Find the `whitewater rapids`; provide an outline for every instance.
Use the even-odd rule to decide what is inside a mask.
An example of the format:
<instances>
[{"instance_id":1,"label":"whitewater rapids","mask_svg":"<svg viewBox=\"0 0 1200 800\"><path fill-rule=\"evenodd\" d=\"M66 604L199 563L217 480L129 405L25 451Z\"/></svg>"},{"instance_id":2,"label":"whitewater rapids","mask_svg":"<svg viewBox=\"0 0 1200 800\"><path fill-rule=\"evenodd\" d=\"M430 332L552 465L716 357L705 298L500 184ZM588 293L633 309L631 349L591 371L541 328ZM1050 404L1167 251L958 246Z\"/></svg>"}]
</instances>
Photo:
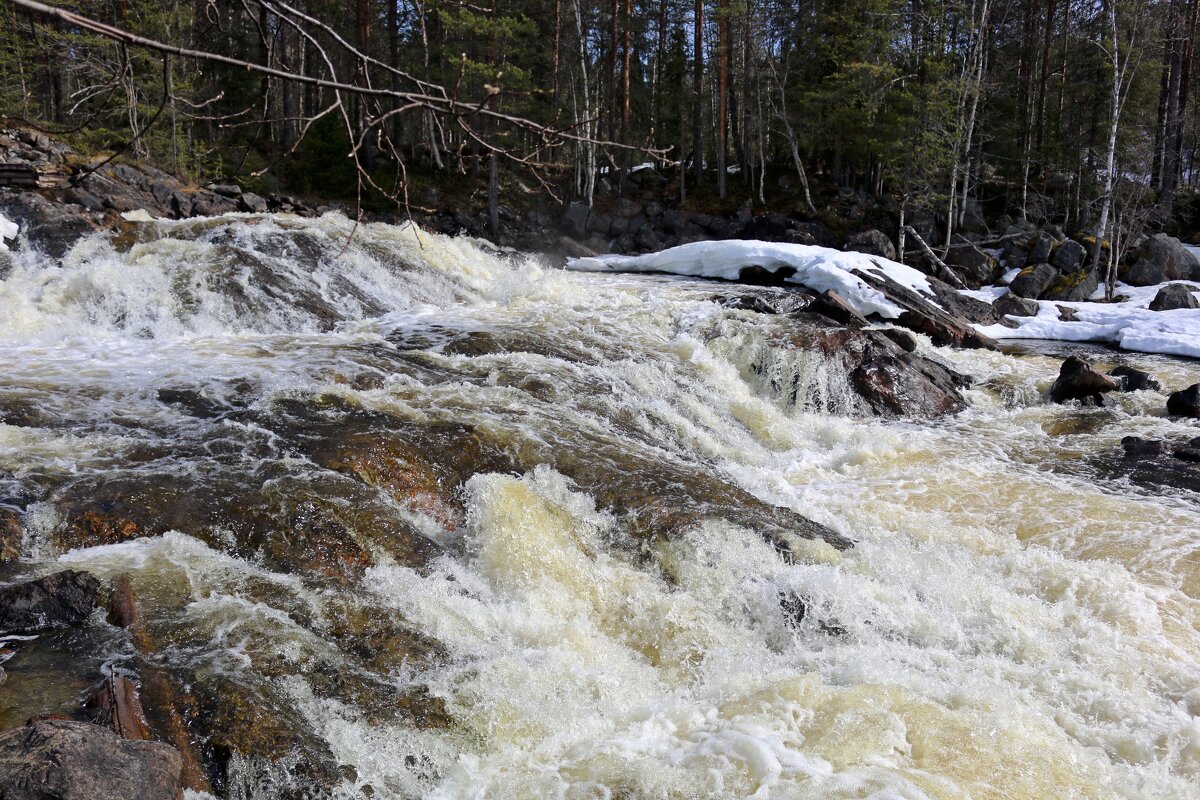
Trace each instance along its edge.
<instances>
[{"instance_id":1,"label":"whitewater rapids","mask_svg":"<svg viewBox=\"0 0 1200 800\"><path fill-rule=\"evenodd\" d=\"M1005 798L1194 798L1200 795L1200 492L1151 492L1091 471L1089 457L1118 450L1121 437L1192 438L1195 425L1162 416L1165 393L1121 394L1105 409L1047 405L1040 397L1057 372L1058 358L919 347L976 378L967 412L928 424L871 419L818 357L772 351L762 334L770 319L710 301L729 287L688 278L567 272L474 242L385 225L359 226L333 214L316 220L237 215L211 220L141 223L119 236L85 238L57 264L13 245L13 270L0 284L0 402L26 411L23 424L0 424L0 490L21 502L26 527L21 574L82 567L103 578L131 572L176 671L231 676L302 729L341 766L330 796L390 798ZM263 408L281 398L324 393L418 424L465 423L542 463L521 473L481 472L464 486L465 519L449 530L398 506L447 551L421 570L378 557L354 586L276 572L260 561L182 533L58 553L49 534L62 523L50 489L83 476L119 477L149 469L194 477L235 463L298 470L312 466L255 431L187 415L156 397L162 387L190 386L217 400L236 394ZM705 472L826 525L855 542L849 550L797 539L791 564L751 529L716 519L640 550L627 546L620 520L553 466L560 451L643 452ZM363 665L331 631L345 602L403 621L436 643L437 657ZM444 703L450 724L426 727L322 690L319 675L363 672L395 691L417 688ZM225 795L248 798L297 796L289 761L233 760ZM0 718L13 725L33 701L67 703L75 695L14 662L0 696ZM1198 362L1120 353L1173 389L1200 381ZM467 333L507 343L479 353L445 347ZM780 596L803 597L808 611L799 622L781 613ZM109 664L129 655L115 646L87 657ZM220 433L222 448L183 445Z\"/></svg>"}]
</instances>

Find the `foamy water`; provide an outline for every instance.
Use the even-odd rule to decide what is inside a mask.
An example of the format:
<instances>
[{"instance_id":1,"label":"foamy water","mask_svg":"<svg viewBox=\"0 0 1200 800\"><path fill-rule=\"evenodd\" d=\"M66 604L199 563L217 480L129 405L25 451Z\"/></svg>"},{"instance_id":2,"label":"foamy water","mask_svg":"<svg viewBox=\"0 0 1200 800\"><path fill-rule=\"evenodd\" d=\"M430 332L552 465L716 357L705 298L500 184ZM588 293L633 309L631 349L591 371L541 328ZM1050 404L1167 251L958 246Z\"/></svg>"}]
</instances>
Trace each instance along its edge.
<instances>
[{"instance_id":1,"label":"foamy water","mask_svg":"<svg viewBox=\"0 0 1200 800\"><path fill-rule=\"evenodd\" d=\"M342 768L324 794L394 798L1195 798L1200 788L1200 494L1154 492L1096 474L1088 459L1120 450L1120 437L1193 438L1195 424L1163 417L1164 392L1121 395L1105 409L1047 405L1042 399L1059 359L920 347L978 380L965 413L932 423L885 422L863 416L845 382L826 362L771 345L774 318L724 309L708 298L729 288L686 279L569 273L484 250L476 243L374 225L359 229L333 215L314 221L247 217L141 227L131 241L85 240L55 267L18 250L14 273L0 284L0 399L30 419L0 427L0 479L10 496L24 492L29 570L75 565L107 577L129 571L178 674L231 677L255 689ZM286 485L317 467L248 422L197 418L156 399L159 388L183 386L267 412L278 400L326 393L411 426L463 425L518 456L525 471L477 474L464 486L465 518L446 530L401 503L395 510L447 547L443 555L416 569L375 550L374 565L349 586L283 573L212 538L178 534L60 554L48 542L61 519L53 488L88 476L207 475L236 467ZM600 471L657 463L722 480L825 524L856 543L845 551L794 536L791 564L745 520L708 518L667 540L637 541L623 520L553 465L584 471L592 461ZM337 633L347 607L404 624L436 644L436 656L366 660ZM424 725L329 686L334 674L401 693L417 690L444 703L450 725ZM288 762L234 758L228 796L279 797L299 780ZM1120 354L1175 389L1200 380L1196 362Z\"/></svg>"}]
</instances>

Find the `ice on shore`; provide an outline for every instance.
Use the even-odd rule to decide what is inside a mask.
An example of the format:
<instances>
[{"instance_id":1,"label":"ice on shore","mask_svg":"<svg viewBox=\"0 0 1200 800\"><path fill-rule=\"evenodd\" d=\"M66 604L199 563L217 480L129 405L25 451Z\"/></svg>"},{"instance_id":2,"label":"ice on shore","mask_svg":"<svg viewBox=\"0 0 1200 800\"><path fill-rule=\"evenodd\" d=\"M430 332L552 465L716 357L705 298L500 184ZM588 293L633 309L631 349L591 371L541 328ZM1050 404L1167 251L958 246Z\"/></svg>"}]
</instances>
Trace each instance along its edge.
<instances>
[{"instance_id":1,"label":"ice on shore","mask_svg":"<svg viewBox=\"0 0 1200 800\"><path fill-rule=\"evenodd\" d=\"M1200 358L1200 309L1183 309L1167 311L1152 311L1147 307L1162 286L1137 287L1117 283L1115 294L1129 299L1116 303L1095 302L1105 297L1103 284L1086 302L1065 302L1039 301L1039 313L1034 317L1010 317L1019 327L1009 328L1002 325L975 326L980 332L995 339L1048 339L1052 340L1113 343L1125 350ZM1003 289L985 289L978 292L965 293L990 301L1006 293ZM1059 305L1073 309L1077 321L1065 322L1059 319Z\"/></svg>"},{"instance_id":2,"label":"ice on shore","mask_svg":"<svg viewBox=\"0 0 1200 800\"><path fill-rule=\"evenodd\" d=\"M7 245L5 240L15 239L19 232L19 226L0 213L0 251L7 251Z\"/></svg>"},{"instance_id":3,"label":"ice on shore","mask_svg":"<svg viewBox=\"0 0 1200 800\"><path fill-rule=\"evenodd\" d=\"M755 266L773 273L786 269L795 270L783 280L820 292L833 290L864 316L874 313L889 320L900 316L902 310L859 276L863 274L886 276L902 286L931 298L933 294L925 274L905 265L877 256L855 252L844 252L817 246L746 240L727 240L689 243L650 254L631 256L609 255L571 259L566 263L569 269L587 271L650 272L729 280L737 280L743 268Z\"/></svg>"}]
</instances>

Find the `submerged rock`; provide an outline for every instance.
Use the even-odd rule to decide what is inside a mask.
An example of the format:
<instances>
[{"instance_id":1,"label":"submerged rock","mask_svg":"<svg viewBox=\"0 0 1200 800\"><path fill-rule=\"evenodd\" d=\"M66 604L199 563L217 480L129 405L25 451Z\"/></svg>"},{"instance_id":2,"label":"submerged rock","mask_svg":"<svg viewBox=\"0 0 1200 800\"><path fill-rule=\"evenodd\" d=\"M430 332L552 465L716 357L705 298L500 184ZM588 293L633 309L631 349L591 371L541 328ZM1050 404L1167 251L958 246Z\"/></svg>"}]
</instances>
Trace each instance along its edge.
<instances>
[{"instance_id":1,"label":"submerged rock","mask_svg":"<svg viewBox=\"0 0 1200 800\"><path fill-rule=\"evenodd\" d=\"M1196 418L1200 418L1200 382L1185 389L1172 393L1168 398L1166 406L1168 415Z\"/></svg>"},{"instance_id":2,"label":"submerged rock","mask_svg":"<svg viewBox=\"0 0 1200 800\"><path fill-rule=\"evenodd\" d=\"M1102 394L1120 388L1118 381L1112 377L1098 372L1089 362L1077 356L1071 356L1061 366L1059 376L1049 390L1049 398L1056 403L1062 403L1072 400L1093 400L1098 405L1103 405Z\"/></svg>"},{"instance_id":3,"label":"submerged rock","mask_svg":"<svg viewBox=\"0 0 1200 800\"><path fill-rule=\"evenodd\" d=\"M58 719L42 719L0 733L0 798L10 800L175 800L182 797L180 755L169 745L156 742L123 740L101 725Z\"/></svg>"},{"instance_id":4,"label":"submerged rock","mask_svg":"<svg viewBox=\"0 0 1200 800\"><path fill-rule=\"evenodd\" d=\"M95 577L86 572L67 570L41 578L0 589L0 630L12 633L29 633L77 624L87 618L96 606L101 584Z\"/></svg>"},{"instance_id":5,"label":"submerged rock","mask_svg":"<svg viewBox=\"0 0 1200 800\"><path fill-rule=\"evenodd\" d=\"M1193 292L1200 291L1200 288L1185 283L1170 283L1160 289L1149 305L1149 309L1155 311L1162 311L1182 309L1200 309L1200 302L1196 298Z\"/></svg>"}]
</instances>

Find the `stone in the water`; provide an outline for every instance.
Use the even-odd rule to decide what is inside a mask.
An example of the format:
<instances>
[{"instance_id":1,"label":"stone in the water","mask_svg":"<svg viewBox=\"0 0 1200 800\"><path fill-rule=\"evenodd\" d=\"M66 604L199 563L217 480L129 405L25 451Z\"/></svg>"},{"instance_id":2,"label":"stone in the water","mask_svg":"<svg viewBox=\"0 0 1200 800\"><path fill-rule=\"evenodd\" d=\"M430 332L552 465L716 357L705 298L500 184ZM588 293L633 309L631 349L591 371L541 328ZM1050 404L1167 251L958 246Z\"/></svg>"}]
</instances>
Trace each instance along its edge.
<instances>
[{"instance_id":1,"label":"stone in the water","mask_svg":"<svg viewBox=\"0 0 1200 800\"><path fill-rule=\"evenodd\" d=\"M1132 367L1122 365L1109 370L1107 374L1119 380L1121 391L1126 392L1149 390L1161 390L1161 385L1148 373Z\"/></svg>"},{"instance_id":2,"label":"stone in the water","mask_svg":"<svg viewBox=\"0 0 1200 800\"><path fill-rule=\"evenodd\" d=\"M1170 283L1161 288L1149 305L1149 309L1155 311L1162 311L1182 309L1200 309L1200 303L1192 292L1200 291L1200 288L1182 283Z\"/></svg>"},{"instance_id":3,"label":"stone in the water","mask_svg":"<svg viewBox=\"0 0 1200 800\"><path fill-rule=\"evenodd\" d=\"M896 344L903 350L908 353L914 353L917 349L917 341L911 334L904 330L899 328L890 328L879 331L884 336Z\"/></svg>"},{"instance_id":4,"label":"stone in the water","mask_svg":"<svg viewBox=\"0 0 1200 800\"><path fill-rule=\"evenodd\" d=\"M1119 388L1118 380L1097 371L1085 360L1077 356L1071 356L1061 366L1059 376L1051 387L1049 393L1050 399L1056 403L1063 403L1072 400L1094 400L1097 405L1103 405L1102 394Z\"/></svg>"},{"instance_id":5,"label":"stone in the water","mask_svg":"<svg viewBox=\"0 0 1200 800\"><path fill-rule=\"evenodd\" d=\"M7 800L175 800L182 797L181 759L173 747L157 742L123 740L104 727L89 723L55 719L38 719L25 726L0 733L0 798Z\"/></svg>"},{"instance_id":6,"label":"stone in the water","mask_svg":"<svg viewBox=\"0 0 1200 800\"><path fill-rule=\"evenodd\" d=\"M1178 416L1200 418L1200 382L1185 389L1172 393L1168 398L1166 406L1168 414L1172 416Z\"/></svg>"},{"instance_id":7,"label":"stone in the water","mask_svg":"<svg viewBox=\"0 0 1200 800\"><path fill-rule=\"evenodd\" d=\"M0 564L17 560L20 556L24 528L20 512L12 508L0 506Z\"/></svg>"},{"instance_id":8,"label":"stone in the water","mask_svg":"<svg viewBox=\"0 0 1200 800\"><path fill-rule=\"evenodd\" d=\"M1200 463L1200 447L1186 445L1177 447L1173 451L1173 456L1177 459L1191 463Z\"/></svg>"},{"instance_id":9,"label":"stone in the water","mask_svg":"<svg viewBox=\"0 0 1200 800\"><path fill-rule=\"evenodd\" d=\"M1153 440L1135 436L1126 436L1121 441L1126 457L1135 459L1159 457L1166 454L1169 449L1165 442L1158 440Z\"/></svg>"},{"instance_id":10,"label":"stone in the water","mask_svg":"<svg viewBox=\"0 0 1200 800\"><path fill-rule=\"evenodd\" d=\"M1010 291L996 300L993 306L999 313L1010 316L1030 317L1038 314L1039 306L1036 300L1023 297Z\"/></svg>"},{"instance_id":11,"label":"stone in the water","mask_svg":"<svg viewBox=\"0 0 1200 800\"><path fill-rule=\"evenodd\" d=\"M95 607L101 584L95 577L86 572L66 570L45 577L0 589L0 631L15 633L35 632L77 624L89 616Z\"/></svg>"},{"instance_id":12,"label":"stone in the water","mask_svg":"<svg viewBox=\"0 0 1200 800\"><path fill-rule=\"evenodd\" d=\"M122 739L148 741L152 738L136 685L124 676L111 676L89 696L85 704L85 710L90 717L90 721L110 729Z\"/></svg>"}]
</instances>

